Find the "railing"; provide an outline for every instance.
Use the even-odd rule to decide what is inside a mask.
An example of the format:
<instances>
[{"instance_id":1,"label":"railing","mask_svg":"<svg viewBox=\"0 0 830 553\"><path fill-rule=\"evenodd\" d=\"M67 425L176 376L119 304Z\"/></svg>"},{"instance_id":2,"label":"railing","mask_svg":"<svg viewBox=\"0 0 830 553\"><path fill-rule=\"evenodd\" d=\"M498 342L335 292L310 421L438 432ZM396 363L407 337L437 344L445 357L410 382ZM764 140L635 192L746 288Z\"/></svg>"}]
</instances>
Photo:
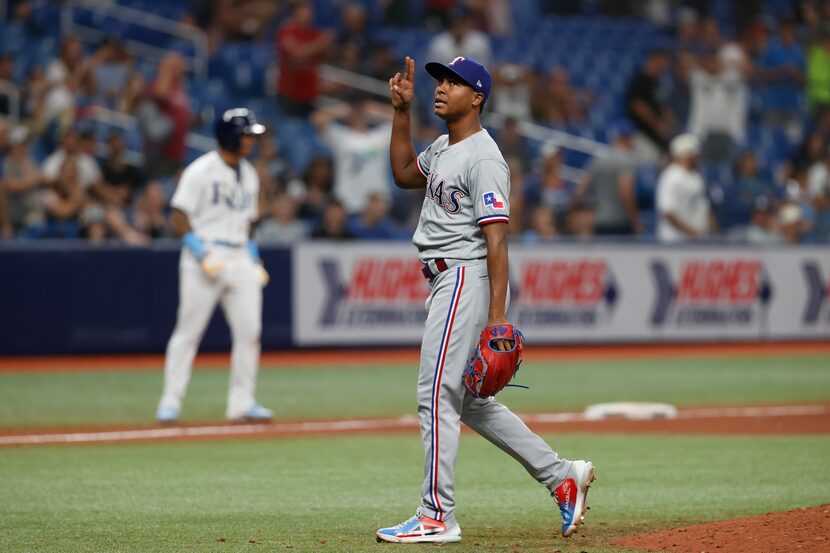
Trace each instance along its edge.
<instances>
[{"instance_id":1,"label":"railing","mask_svg":"<svg viewBox=\"0 0 830 553\"><path fill-rule=\"evenodd\" d=\"M350 87L354 89L388 99L389 91L388 84L381 80L329 65L323 65L320 72L321 78L330 82Z\"/></svg>"},{"instance_id":2,"label":"railing","mask_svg":"<svg viewBox=\"0 0 830 553\"><path fill-rule=\"evenodd\" d=\"M116 4L108 0L68 0L61 13L61 30L63 35L74 35L86 42L97 43L112 33L105 30L79 24L73 20L73 10L88 10L102 16L167 34L185 41L192 42L194 46L194 56L186 59L190 69L197 80L203 82L207 80L208 60L208 52L207 37L204 31L195 26L165 18L148 12ZM124 39L125 48L137 56L157 61L170 51L169 49L133 40Z\"/></svg>"},{"instance_id":3,"label":"railing","mask_svg":"<svg viewBox=\"0 0 830 553\"><path fill-rule=\"evenodd\" d=\"M21 117L20 90L15 84L9 81L0 80L0 94L5 95L9 100L9 118L15 123L19 122Z\"/></svg>"},{"instance_id":4,"label":"railing","mask_svg":"<svg viewBox=\"0 0 830 553\"><path fill-rule=\"evenodd\" d=\"M96 106L90 110L86 118L87 119L100 124L119 129L123 131L138 131L138 121L136 117L106 108ZM187 147L203 153L207 152L215 148L215 139L200 134L189 132L186 137L186 143ZM130 150L127 153L130 160L136 163L143 163L144 159L144 153Z\"/></svg>"}]
</instances>

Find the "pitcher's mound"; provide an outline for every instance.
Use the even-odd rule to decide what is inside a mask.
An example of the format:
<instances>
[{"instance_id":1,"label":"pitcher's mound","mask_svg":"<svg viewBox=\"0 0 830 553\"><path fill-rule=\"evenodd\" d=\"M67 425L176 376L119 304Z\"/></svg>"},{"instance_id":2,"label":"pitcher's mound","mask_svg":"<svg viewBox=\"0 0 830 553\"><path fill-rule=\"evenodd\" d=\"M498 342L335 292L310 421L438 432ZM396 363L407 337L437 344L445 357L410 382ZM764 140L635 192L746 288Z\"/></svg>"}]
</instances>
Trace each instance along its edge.
<instances>
[{"instance_id":1,"label":"pitcher's mound","mask_svg":"<svg viewBox=\"0 0 830 553\"><path fill-rule=\"evenodd\" d=\"M790 553L800 551L806 553L830 553L830 503L816 507L796 510L672 529L625 537L614 541L618 545L650 551L661 551L691 553Z\"/></svg>"}]
</instances>

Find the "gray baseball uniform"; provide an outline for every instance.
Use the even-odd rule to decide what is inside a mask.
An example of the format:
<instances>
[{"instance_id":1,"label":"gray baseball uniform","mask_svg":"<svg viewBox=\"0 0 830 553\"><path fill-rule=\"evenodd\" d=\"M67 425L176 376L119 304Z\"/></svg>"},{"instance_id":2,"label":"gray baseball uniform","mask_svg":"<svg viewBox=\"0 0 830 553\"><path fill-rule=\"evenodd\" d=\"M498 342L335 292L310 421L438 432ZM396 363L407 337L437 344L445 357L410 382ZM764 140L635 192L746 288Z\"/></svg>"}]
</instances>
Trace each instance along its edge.
<instances>
[{"instance_id":1,"label":"gray baseball uniform","mask_svg":"<svg viewBox=\"0 0 830 553\"><path fill-rule=\"evenodd\" d=\"M533 477L552 491L566 476L571 462L562 459L512 412L493 398L478 399L468 394L463 384L463 372L487 320L489 307L489 282L482 225L509 221L509 170L496 144L486 131L483 130L453 145L448 145L448 135L443 135L417 157L418 168L427 179L426 195L413 241L432 275L427 306L428 313L421 351L418 393L420 427L425 451L424 479L420 514L454 524L454 473L462 421L520 462Z\"/></svg>"}]
</instances>

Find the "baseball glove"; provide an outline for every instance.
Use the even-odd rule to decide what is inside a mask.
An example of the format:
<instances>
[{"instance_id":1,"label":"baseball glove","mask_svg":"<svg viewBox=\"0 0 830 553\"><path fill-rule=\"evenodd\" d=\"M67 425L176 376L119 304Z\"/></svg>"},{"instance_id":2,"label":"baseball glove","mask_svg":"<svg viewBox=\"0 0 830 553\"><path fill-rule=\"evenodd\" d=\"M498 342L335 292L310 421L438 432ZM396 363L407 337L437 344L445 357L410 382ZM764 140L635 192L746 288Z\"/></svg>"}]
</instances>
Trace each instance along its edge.
<instances>
[{"instance_id":1,"label":"baseball glove","mask_svg":"<svg viewBox=\"0 0 830 553\"><path fill-rule=\"evenodd\" d=\"M522 361L522 352L524 348L524 336L514 325L510 324L486 326L481 333L479 343L475 349L464 373L464 384L468 391L478 399L495 395L505 387L516 374ZM503 339L513 346L506 351L502 351L497 348L494 343Z\"/></svg>"}]
</instances>

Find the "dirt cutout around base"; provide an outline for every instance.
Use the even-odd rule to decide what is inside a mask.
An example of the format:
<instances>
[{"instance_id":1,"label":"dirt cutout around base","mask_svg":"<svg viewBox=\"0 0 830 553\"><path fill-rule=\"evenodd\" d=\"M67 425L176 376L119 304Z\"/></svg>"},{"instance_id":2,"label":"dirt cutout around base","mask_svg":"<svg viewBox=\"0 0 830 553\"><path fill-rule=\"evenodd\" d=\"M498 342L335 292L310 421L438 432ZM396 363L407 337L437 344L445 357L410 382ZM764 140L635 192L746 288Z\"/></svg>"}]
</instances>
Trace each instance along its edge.
<instances>
[{"instance_id":1,"label":"dirt cutout around base","mask_svg":"<svg viewBox=\"0 0 830 553\"><path fill-rule=\"evenodd\" d=\"M692 553L790 553L800 551L807 553L830 553L830 503L821 506L711 523L654 532L622 538L614 541L617 545L649 551Z\"/></svg>"}]
</instances>

